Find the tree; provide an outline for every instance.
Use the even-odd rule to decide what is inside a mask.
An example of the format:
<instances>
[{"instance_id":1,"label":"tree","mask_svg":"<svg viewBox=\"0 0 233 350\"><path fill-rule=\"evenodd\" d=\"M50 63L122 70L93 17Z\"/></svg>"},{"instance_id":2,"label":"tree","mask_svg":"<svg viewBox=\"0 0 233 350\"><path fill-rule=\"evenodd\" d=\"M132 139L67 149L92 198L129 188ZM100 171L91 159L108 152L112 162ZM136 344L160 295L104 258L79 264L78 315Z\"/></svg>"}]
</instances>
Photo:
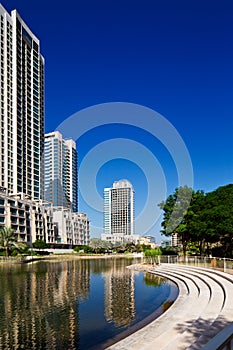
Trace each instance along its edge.
<instances>
[{"instance_id":1,"label":"tree","mask_svg":"<svg viewBox=\"0 0 233 350\"><path fill-rule=\"evenodd\" d=\"M97 253L101 251L102 251L102 249L106 247L106 244L99 238L92 238L90 242L90 247L95 251L93 252Z\"/></svg>"},{"instance_id":2,"label":"tree","mask_svg":"<svg viewBox=\"0 0 233 350\"><path fill-rule=\"evenodd\" d=\"M223 253L224 257L232 257L233 249L233 183L228 185L219 187L214 192L207 193L206 198L206 209L205 211L207 227L209 241L218 242L222 245Z\"/></svg>"},{"instance_id":3,"label":"tree","mask_svg":"<svg viewBox=\"0 0 233 350\"><path fill-rule=\"evenodd\" d=\"M32 243L34 249L35 248L40 250L41 249L45 249L49 247L49 246L44 240L38 239L36 241Z\"/></svg>"},{"instance_id":4,"label":"tree","mask_svg":"<svg viewBox=\"0 0 233 350\"><path fill-rule=\"evenodd\" d=\"M74 249L75 252L80 253L86 253L84 254L92 253L92 250L90 246L86 245L82 245L80 246L76 246Z\"/></svg>"},{"instance_id":5,"label":"tree","mask_svg":"<svg viewBox=\"0 0 233 350\"><path fill-rule=\"evenodd\" d=\"M184 217L189 207L193 194L193 190L187 186L183 186L176 189L174 193L168 197L165 203L163 202L158 205L164 212L164 219L162 223L163 228L162 233L167 236L169 236L173 233L177 232L176 230L184 221Z\"/></svg>"},{"instance_id":6,"label":"tree","mask_svg":"<svg viewBox=\"0 0 233 350\"><path fill-rule=\"evenodd\" d=\"M163 229L161 231L165 236L169 236L173 233L177 233L180 238L182 242L184 258L186 256L187 246L190 239L190 232L187 226L187 213L194 194L194 191L190 188L186 186L177 188L174 193L168 197L166 201L159 204L159 207L164 210L164 215L163 219L162 224Z\"/></svg>"},{"instance_id":7,"label":"tree","mask_svg":"<svg viewBox=\"0 0 233 350\"><path fill-rule=\"evenodd\" d=\"M101 242L102 246L102 248L106 250L104 251L111 251L113 247L113 244L110 242L106 240L102 240L102 244Z\"/></svg>"},{"instance_id":8,"label":"tree","mask_svg":"<svg viewBox=\"0 0 233 350\"><path fill-rule=\"evenodd\" d=\"M177 247L172 246L168 246L164 248L162 248L161 247L162 255L178 255L179 251L179 248Z\"/></svg>"},{"instance_id":9,"label":"tree","mask_svg":"<svg viewBox=\"0 0 233 350\"><path fill-rule=\"evenodd\" d=\"M207 231L206 216L205 212L206 206L206 199L205 195L203 191L197 190L199 191L193 192L192 199L189 207L185 216L186 224L187 231L190 233L190 237L189 248L198 251L201 256L205 245L208 240L207 235L208 237ZM191 246L190 244L191 241Z\"/></svg>"},{"instance_id":10,"label":"tree","mask_svg":"<svg viewBox=\"0 0 233 350\"><path fill-rule=\"evenodd\" d=\"M135 243L131 242L127 242L125 245L125 252L129 252L132 253L137 251L137 249Z\"/></svg>"},{"instance_id":11,"label":"tree","mask_svg":"<svg viewBox=\"0 0 233 350\"><path fill-rule=\"evenodd\" d=\"M147 250L151 248L151 245L150 244L146 245L147 244L143 244L142 243L141 248L144 253L146 249Z\"/></svg>"},{"instance_id":12,"label":"tree","mask_svg":"<svg viewBox=\"0 0 233 350\"><path fill-rule=\"evenodd\" d=\"M218 243L222 248L223 256L232 258L233 248L233 183L225 186L222 186L213 191L206 194L202 191L194 191L185 187L176 189L174 193L168 197L165 203L163 202L159 205L164 211L161 234L168 236L176 232L181 240L183 247L184 258L188 247L194 248L198 247L199 254L202 255L205 251L209 252L211 246ZM192 194L190 199L190 193Z\"/></svg>"},{"instance_id":13,"label":"tree","mask_svg":"<svg viewBox=\"0 0 233 350\"><path fill-rule=\"evenodd\" d=\"M15 231L10 227L3 227L0 231L0 247L5 249L6 255L7 258L9 255L10 250L15 247L16 248L21 249L25 248L26 244L22 242L18 241L17 236L15 233Z\"/></svg>"},{"instance_id":14,"label":"tree","mask_svg":"<svg viewBox=\"0 0 233 350\"><path fill-rule=\"evenodd\" d=\"M158 256L162 255L162 250L160 248L157 248L153 249L144 250L146 251L144 252L147 262L150 262L148 263L152 264L158 263Z\"/></svg>"},{"instance_id":15,"label":"tree","mask_svg":"<svg viewBox=\"0 0 233 350\"><path fill-rule=\"evenodd\" d=\"M232 256L233 242L233 209L232 205L233 201L233 185L221 186L215 190L204 195L200 191L196 193L196 197L192 204L191 209L187 218L187 225L192 234L192 243L198 243L200 255L202 254L206 246L207 253L209 253L210 247L213 243L220 243L223 251L223 256L230 257Z\"/></svg>"}]
</instances>

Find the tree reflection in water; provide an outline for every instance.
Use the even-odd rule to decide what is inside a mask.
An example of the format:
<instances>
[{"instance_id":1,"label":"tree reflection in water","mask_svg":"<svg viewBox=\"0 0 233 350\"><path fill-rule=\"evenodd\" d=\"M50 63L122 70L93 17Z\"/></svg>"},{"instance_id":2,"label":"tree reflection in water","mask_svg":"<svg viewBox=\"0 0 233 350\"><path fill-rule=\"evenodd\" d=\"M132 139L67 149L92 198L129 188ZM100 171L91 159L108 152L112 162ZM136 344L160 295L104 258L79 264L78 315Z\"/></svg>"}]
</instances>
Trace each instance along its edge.
<instances>
[{"instance_id":1,"label":"tree reflection in water","mask_svg":"<svg viewBox=\"0 0 233 350\"><path fill-rule=\"evenodd\" d=\"M165 281L165 279L159 276L154 275L154 274L146 272L144 275L144 281L147 286L160 287Z\"/></svg>"}]
</instances>

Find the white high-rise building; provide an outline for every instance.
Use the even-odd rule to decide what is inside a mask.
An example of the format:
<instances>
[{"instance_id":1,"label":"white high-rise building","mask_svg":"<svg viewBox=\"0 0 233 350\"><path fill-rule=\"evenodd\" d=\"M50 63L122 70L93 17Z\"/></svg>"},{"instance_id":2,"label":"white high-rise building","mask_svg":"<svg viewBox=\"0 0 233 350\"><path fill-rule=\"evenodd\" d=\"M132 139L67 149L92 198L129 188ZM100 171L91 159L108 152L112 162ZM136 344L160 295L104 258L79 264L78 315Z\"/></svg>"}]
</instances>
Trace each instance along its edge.
<instances>
[{"instance_id":1,"label":"white high-rise building","mask_svg":"<svg viewBox=\"0 0 233 350\"><path fill-rule=\"evenodd\" d=\"M72 139L64 140L60 132L55 131L45 135L45 167L44 192L45 200L51 202L56 207L61 207L70 208L74 212L78 211L78 194L77 175L77 158L76 143Z\"/></svg>"},{"instance_id":2,"label":"white high-rise building","mask_svg":"<svg viewBox=\"0 0 233 350\"><path fill-rule=\"evenodd\" d=\"M107 240L113 243L119 242L135 241L134 228L134 191L132 185L129 181L125 180L121 180L119 181L115 181L112 188L104 188L104 232L101 236L102 240Z\"/></svg>"},{"instance_id":3,"label":"white high-rise building","mask_svg":"<svg viewBox=\"0 0 233 350\"><path fill-rule=\"evenodd\" d=\"M0 125L0 185L8 190L9 194L23 193L32 199L38 199L43 198L43 165L44 143L44 60L40 53L40 43L38 39L31 31L15 10L9 14L0 3Z\"/></svg>"}]
</instances>

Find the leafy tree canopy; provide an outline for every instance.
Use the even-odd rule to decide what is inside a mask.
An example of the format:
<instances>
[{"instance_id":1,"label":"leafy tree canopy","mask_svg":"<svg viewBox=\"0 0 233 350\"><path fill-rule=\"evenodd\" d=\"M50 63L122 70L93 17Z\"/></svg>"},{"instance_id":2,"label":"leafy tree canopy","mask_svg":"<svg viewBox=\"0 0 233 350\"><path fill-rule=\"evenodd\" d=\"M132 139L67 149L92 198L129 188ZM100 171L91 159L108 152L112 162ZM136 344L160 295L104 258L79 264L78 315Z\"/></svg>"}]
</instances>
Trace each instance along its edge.
<instances>
[{"instance_id":1,"label":"leafy tree canopy","mask_svg":"<svg viewBox=\"0 0 233 350\"><path fill-rule=\"evenodd\" d=\"M33 248L40 249L45 249L49 247L49 246L44 240L38 239L32 244L33 246Z\"/></svg>"},{"instance_id":2,"label":"leafy tree canopy","mask_svg":"<svg viewBox=\"0 0 233 350\"><path fill-rule=\"evenodd\" d=\"M175 192L167 198L167 200L159 205L161 209L164 209L161 233L167 236L173 233L177 233L182 243L184 256L186 253L187 248L190 243L194 243L198 245L198 249L201 255L205 246L208 251L210 245L217 242L221 244L224 251L224 256L231 257L233 248L233 184L229 184L206 194L202 191L196 191L196 192L185 186L175 190Z\"/></svg>"}]
</instances>

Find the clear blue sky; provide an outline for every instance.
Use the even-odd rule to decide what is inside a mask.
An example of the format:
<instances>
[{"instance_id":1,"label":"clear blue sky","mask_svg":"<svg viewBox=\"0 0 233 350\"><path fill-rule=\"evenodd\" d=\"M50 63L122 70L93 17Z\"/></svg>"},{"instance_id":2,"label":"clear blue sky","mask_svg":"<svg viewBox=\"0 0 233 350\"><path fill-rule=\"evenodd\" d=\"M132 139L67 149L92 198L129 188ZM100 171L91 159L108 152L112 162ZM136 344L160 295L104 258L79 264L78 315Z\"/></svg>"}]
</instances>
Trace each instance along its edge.
<instances>
[{"instance_id":1,"label":"clear blue sky","mask_svg":"<svg viewBox=\"0 0 233 350\"><path fill-rule=\"evenodd\" d=\"M11 0L3 1L2 5L9 11L16 8L21 16L41 42L41 51L46 61L46 132L54 130L66 118L84 108L97 104L109 102L130 102L148 107L163 115L176 128L186 145L192 161L194 174L194 189L202 189L206 192L213 190L219 186L232 183L233 173L232 155L233 149L233 0L198 0L194 1L154 0L98 0L68 0L62 3L53 1ZM177 185L177 177L169 154L165 148L149 134L142 130L130 127L117 125L98 127L81 136L77 142L80 162L91 149L102 142L112 138L127 138L135 140L150 150L157 158L165 174L167 185L167 194L171 194ZM96 178L97 191L102 195L103 188L111 186L113 181L125 177L134 184L136 215L141 211L145 203L147 187L146 176L137 164L128 160L120 160L112 159L101 166ZM93 225L102 226L102 216L87 206L80 195L79 210L88 212ZM157 236L160 228L156 227L148 232Z\"/></svg>"}]
</instances>

